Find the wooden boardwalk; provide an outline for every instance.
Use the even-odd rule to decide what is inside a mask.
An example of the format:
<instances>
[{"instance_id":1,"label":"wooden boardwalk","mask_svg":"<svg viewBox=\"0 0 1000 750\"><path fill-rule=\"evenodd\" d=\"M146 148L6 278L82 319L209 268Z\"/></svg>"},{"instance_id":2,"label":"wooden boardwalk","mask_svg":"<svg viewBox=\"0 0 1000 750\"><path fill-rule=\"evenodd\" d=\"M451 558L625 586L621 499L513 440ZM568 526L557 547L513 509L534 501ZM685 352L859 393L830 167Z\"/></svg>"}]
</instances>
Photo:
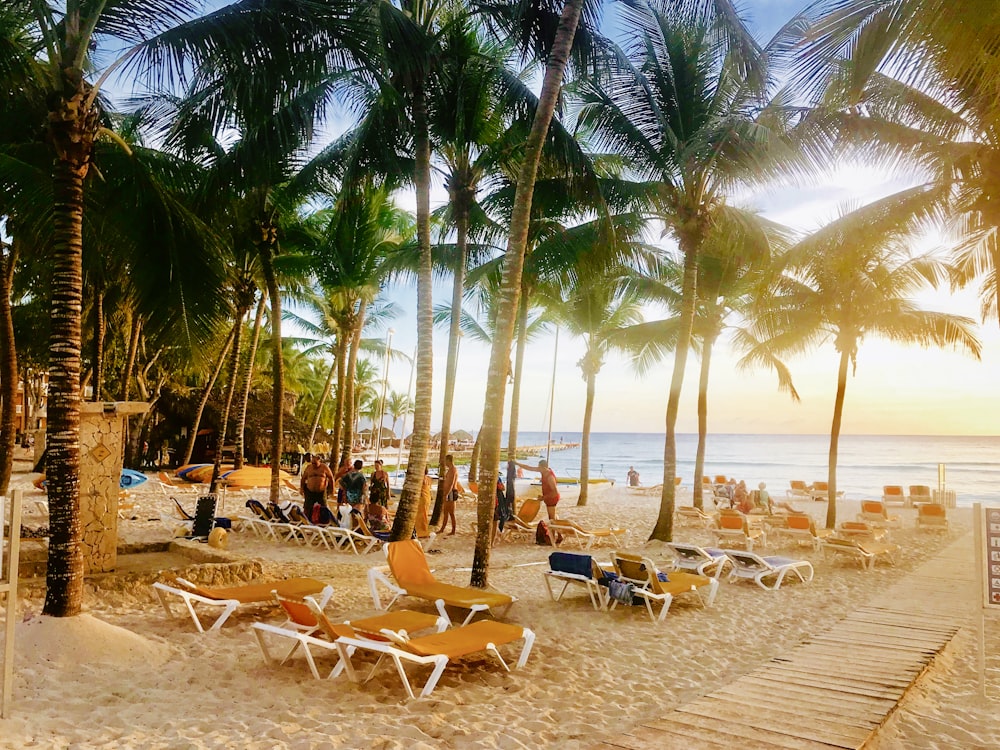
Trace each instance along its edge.
<instances>
[{"instance_id":1,"label":"wooden boardwalk","mask_svg":"<svg viewBox=\"0 0 1000 750\"><path fill-rule=\"evenodd\" d=\"M673 748L764 750L813 750L863 747L916 680L965 623L976 598L971 559L971 536L964 536L880 596L879 602L892 602L892 606L866 606L855 611L827 630L804 640L801 644L722 688L682 706L623 735L598 745L597 750L662 750Z\"/></svg>"}]
</instances>

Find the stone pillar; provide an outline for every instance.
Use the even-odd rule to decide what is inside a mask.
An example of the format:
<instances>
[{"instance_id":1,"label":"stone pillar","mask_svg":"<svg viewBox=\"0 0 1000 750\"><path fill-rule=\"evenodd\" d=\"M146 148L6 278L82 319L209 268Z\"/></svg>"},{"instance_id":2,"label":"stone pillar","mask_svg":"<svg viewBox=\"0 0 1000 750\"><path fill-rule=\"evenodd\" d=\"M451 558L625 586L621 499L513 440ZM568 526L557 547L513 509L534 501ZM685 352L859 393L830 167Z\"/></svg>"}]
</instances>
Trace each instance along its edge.
<instances>
[{"instance_id":1,"label":"stone pillar","mask_svg":"<svg viewBox=\"0 0 1000 750\"><path fill-rule=\"evenodd\" d=\"M85 573L112 571L116 566L118 523L119 483L123 463L125 439L125 421L128 416L148 412L149 404L145 402L86 402L81 404L80 437L80 515Z\"/></svg>"}]
</instances>

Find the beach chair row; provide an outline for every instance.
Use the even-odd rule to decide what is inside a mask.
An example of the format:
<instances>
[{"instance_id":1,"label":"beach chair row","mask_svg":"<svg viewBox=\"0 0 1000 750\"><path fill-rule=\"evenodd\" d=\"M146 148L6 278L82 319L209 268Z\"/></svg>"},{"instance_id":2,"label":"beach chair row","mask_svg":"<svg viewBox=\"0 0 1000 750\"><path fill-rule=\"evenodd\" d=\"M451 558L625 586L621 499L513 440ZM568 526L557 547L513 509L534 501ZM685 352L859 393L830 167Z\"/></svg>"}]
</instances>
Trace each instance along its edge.
<instances>
[{"instance_id":1,"label":"beach chair row","mask_svg":"<svg viewBox=\"0 0 1000 750\"><path fill-rule=\"evenodd\" d=\"M513 668L524 667L536 637L528 627L491 620L470 621L475 613L505 613L516 600L507 594L437 582L429 568L422 549L416 539L384 545L388 566L386 580L395 593L384 605L376 593L372 593L377 607L386 613L365 619L334 622L324 612L333 595L333 588L315 579L299 578L220 589L203 588L183 579L154 583L154 590L168 615L173 615L169 601L175 597L182 599L199 632L218 631L234 611L243 605L273 601L283 609L286 620L279 625L256 621L251 627L266 663L283 664L301 648L313 677L323 679L316 657L324 651L336 654L337 661L326 677L333 678L345 673L353 682L367 682L383 658L392 661L410 699L417 695L404 668L406 663L432 667L418 695L422 697L430 695L450 661L485 652L493 656L506 671L512 668L500 653L500 648L520 642L522 646ZM434 601L439 613L435 615L404 610L388 611L402 596ZM355 667L354 658L358 652L372 653L377 659L371 673L363 678ZM446 608L466 609L470 615L461 623L454 626ZM198 613L207 608L221 613L207 630ZM281 656L274 654L275 643L282 641L291 646Z\"/></svg>"},{"instance_id":2,"label":"beach chair row","mask_svg":"<svg viewBox=\"0 0 1000 750\"><path fill-rule=\"evenodd\" d=\"M300 507L291 503L279 518L265 506L256 500L247 500L247 507L249 512L239 517L245 526L258 536L277 542L284 541L295 541L308 546L322 546L332 550L349 551L361 556L382 544L382 540L369 531L360 516L354 516L354 522L358 524L358 529L348 529L332 523L328 525L317 525L309 523Z\"/></svg>"}]
</instances>

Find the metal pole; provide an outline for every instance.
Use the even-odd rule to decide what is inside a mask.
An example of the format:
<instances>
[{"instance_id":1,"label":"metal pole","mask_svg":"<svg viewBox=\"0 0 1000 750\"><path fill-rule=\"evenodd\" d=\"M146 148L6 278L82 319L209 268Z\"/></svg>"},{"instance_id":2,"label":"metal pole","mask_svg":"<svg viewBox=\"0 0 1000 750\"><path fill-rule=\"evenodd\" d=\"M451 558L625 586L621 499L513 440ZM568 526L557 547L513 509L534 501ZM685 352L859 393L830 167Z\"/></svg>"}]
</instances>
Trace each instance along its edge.
<instances>
[{"instance_id":1,"label":"metal pole","mask_svg":"<svg viewBox=\"0 0 1000 750\"><path fill-rule=\"evenodd\" d=\"M391 348L391 340L394 333L394 329L390 328L387 332L385 352L385 363L381 397L379 403L379 408L375 454L375 461L379 460L384 416L389 364L389 360ZM375 431L375 427L373 427L373 434Z\"/></svg>"},{"instance_id":2,"label":"metal pole","mask_svg":"<svg viewBox=\"0 0 1000 750\"><path fill-rule=\"evenodd\" d=\"M395 474L399 474L401 469L403 446L409 410L410 399L415 371L415 367L417 356L417 349L415 346L413 357L411 361L411 370L408 385L404 415L404 420L401 431L396 471Z\"/></svg>"},{"instance_id":3,"label":"metal pole","mask_svg":"<svg viewBox=\"0 0 1000 750\"><path fill-rule=\"evenodd\" d=\"M556 328L555 338L553 360L553 367L550 394L550 406L546 452L546 462L549 463L551 444L553 415L554 407L554 397L557 359L558 353L559 327Z\"/></svg>"}]
</instances>

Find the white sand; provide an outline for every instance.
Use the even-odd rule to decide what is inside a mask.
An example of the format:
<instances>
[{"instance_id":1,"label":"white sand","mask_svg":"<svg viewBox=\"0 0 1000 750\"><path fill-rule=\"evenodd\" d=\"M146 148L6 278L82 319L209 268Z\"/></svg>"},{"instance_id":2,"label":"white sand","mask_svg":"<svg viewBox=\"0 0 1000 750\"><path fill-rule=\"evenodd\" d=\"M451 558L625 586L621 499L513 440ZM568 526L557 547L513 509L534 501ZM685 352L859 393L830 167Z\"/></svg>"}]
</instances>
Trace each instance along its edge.
<instances>
[{"instance_id":1,"label":"white sand","mask_svg":"<svg viewBox=\"0 0 1000 750\"><path fill-rule=\"evenodd\" d=\"M0 747L215 748L584 748L609 739L684 702L719 688L861 605L877 600L886 587L968 530L972 517L967 510L951 511L953 530L947 535L914 532L913 511L899 509L906 528L893 534L904 550L896 567L866 572L842 559L825 560L810 549L780 549L813 560L817 574L812 584L787 583L779 592L765 592L749 583L722 584L715 606L707 610L681 596L662 625L651 624L642 607L595 613L581 588L558 604L548 600L541 572L551 549L524 543L500 545L492 552L491 585L520 597L506 619L532 627L538 637L526 669L508 674L483 656L448 667L432 697L408 702L392 667L384 664L371 683L358 687L345 679L316 683L298 657L281 667L266 668L248 626L257 618L278 624L282 619L268 606L236 613L218 634L198 635L189 619L167 619L147 588L87 589L87 613L134 634L109 643L91 618L79 618L63 631L35 618L20 626L13 717L0 725ZM969 624L911 692L870 745L877 748L1000 747L1000 722L975 695L976 631ZM307 575L330 581L336 589L329 613L342 618L372 612L364 572L382 558L374 552L364 558L260 540L244 532L230 535L230 553L260 560L268 577ZM615 489L594 497L586 508L560 507L560 514L587 525L626 525L635 531L629 548L641 549L658 510L658 498ZM444 539L430 562L441 580L466 585L472 557L474 507L459 503L459 535ZM138 520L122 524L125 540L167 539L168 531L154 518L168 506L160 493L146 484L136 495ZM707 531L681 527L675 538L709 544ZM23 601L24 616L41 611L40 597ZM665 562L661 544L651 544L643 552ZM853 518L856 502L841 505L840 518ZM821 518L827 503L814 503L806 509ZM410 608L432 611L418 600L407 600ZM1000 640L1000 628L990 628L993 646ZM992 679L993 697L1000 693L1000 679ZM593 553L606 560L606 548Z\"/></svg>"}]
</instances>

